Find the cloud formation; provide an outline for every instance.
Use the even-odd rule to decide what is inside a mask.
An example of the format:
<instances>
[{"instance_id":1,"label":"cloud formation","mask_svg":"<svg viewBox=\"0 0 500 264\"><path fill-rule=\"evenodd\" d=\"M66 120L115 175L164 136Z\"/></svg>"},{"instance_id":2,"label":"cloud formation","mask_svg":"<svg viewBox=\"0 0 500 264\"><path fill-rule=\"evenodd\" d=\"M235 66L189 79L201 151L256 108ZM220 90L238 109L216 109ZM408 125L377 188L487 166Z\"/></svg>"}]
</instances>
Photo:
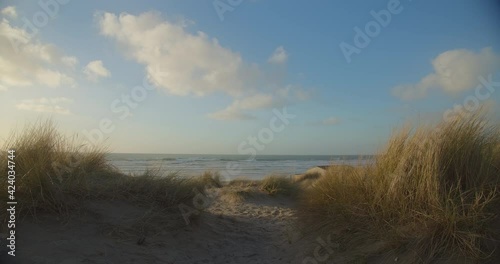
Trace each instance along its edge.
<instances>
[{"instance_id":1,"label":"cloud formation","mask_svg":"<svg viewBox=\"0 0 500 264\"><path fill-rule=\"evenodd\" d=\"M95 15L102 35L115 41L124 55L145 66L147 77L160 88L174 95L183 96L191 95L203 96L215 93L222 93L230 96L235 99L232 104L220 111L207 115L212 118L221 120L250 119L254 118L247 111L266 108L273 102L278 101L276 93L285 86L279 82L284 76L264 71L257 64L245 62L240 54L228 48L221 46L216 38L212 38L200 31L191 34L186 28L191 23L179 22L173 22L163 19L158 12L147 12L137 15L122 13L118 15L111 13L100 13ZM283 47L278 47L270 60L274 63L284 63L288 55Z\"/></svg>"},{"instance_id":2,"label":"cloud formation","mask_svg":"<svg viewBox=\"0 0 500 264\"><path fill-rule=\"evenodd\" d=\"M104 66L102 61L100 60L95 60L90 62L86 65L86 66L83 71L87 78L92 81L96 81L100 78L103 77L107 77L111 76L111 75L110 71L106 68Z\"/></svg>"},{"instance_id":3,"label":"cloud formation","mask_svg":"<svg viewBox=\"0 0 500 264\"><path fill-rule=\"evenodd\" d=\"M404 100L411 100L424 98L431 89L440 89L449 94L456 94L468 90L473 89L478 85L480 76L484 77L492 73L500 68L500 56L494 53L491 47L487 47L476 53L466 49L457 49L444 52L440 54L432 60L432 64L434 72L424 77L416 84L410 84L400 85L393 88L393 95Z\"/></svg>"},{"instance_id":4,"label":"cloud formation","mask_svg":"<svg viewBox=\"0 0 500 264\"><path fill-rule=\"evenodd\" d=\"M219 120L246 120L255 119L255 116L249 113L250 111L255 110L279 108L301 101L309 100L310 96L310 92L303 90L299 87L288 85L287 87L276 90L271 93L258 93L245 97L236 99L229 106L224 109L214 113L210 113L208 117Z\"/></svg>"},{"instance_id":5,"label":"cloud formation","mask_svg":"<svg viewBox=\"0 0 500 264\"><path fill-rule=\"evenodd\" d=\"M0 14L14 19L17 18L17 12L15 7L13 6L8 6L0 10Z\"/></svg>"},{"instance_id":6,"label":"cloud formation","mask_svg":"<svg viewBox=\"0 0 500 264\"><path fill-rule=\"evenodd\" d=\"M77 64L76 58L62 55L56 47L50 44L46 44L41 42L33 36L27 33L24 29L12 26L8 20L3 18L0 23L0 85L7 88L15 87L40 85L55 88L65 85L70 86L76 85L75 80L62 70L68 63Z\"/></svg>"},{"instance_id":7,"label":"cloud formation","mask_svg":"<svg viewBox=\"0 0 500 264\"><path fill-rule=\"evenodd\" d=\"M278 46L270 57L269 56L268 62L274 64L282 64L286 63L288 56L287 52L286 51L283 46L279 46L279 48Z\"/></svg>"},{"instance_id":8,"label":"cloud formation","mask_svg":"<svg viewBox=\"0 0 500 264\"><path fill-rule=\"evenodd\" d=\"M271 94L257 94L241 99L236 99L233 103L226 108L220 111L213 113L209 114L209 117L220 120L237 120L254 119L255 117L245 112L245 110L252 110L269 108L276 107L278 103Z\"/></svg>"},{"instance_id":9,"label":"cloud formation","mask_svg":"<svg viewBox=\"0 0 500 264\"><path fill-rule=\"evenodd\" d=\"M188 95L192 94L201 96L216 92L222 92L235 96L242 95L244 91L255 89L255 78L260 74L256 65L246 64L238 53L221 46L216 38L209 38L203 31L192 34L186 31L186 23L176 23L163 20L157 12L147 12L137 16L125 13L117 15L110 13L105 13L98 16L99 25L101 34L114 40L124 49L124 53L136 60L137 62L145 65L148 77L162 88L175 95Z\"/></svg>"},{"instance_id":10,"label":"cloud formation","mask_svg":"<svg viewBox=\"0 0 500 264\"><path fill-rule=\"evenodd\" d=\"M22 110L32 111L39 112L53 113L67 115L71 114L70 110L65 106L74 102L70 99L63 97L51 98L47 98L43 97L36 99L29 99L23 100L17 104L16 103L16 108Z\"/></svg>"}]
</instances>

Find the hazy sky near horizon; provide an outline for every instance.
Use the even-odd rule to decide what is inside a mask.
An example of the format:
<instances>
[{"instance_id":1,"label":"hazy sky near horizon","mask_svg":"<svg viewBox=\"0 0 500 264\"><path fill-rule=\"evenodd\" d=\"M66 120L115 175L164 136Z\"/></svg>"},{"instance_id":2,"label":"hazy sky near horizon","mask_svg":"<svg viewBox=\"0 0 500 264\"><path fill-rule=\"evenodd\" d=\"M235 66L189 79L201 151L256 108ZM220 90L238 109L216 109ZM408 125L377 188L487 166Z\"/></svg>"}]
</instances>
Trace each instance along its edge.
<instances>
[{"instance_id":1,"label":"hazy sky near horizon","mask_svg":"<svg viewBox=\"0 0 500 264\"><path fill-rule=\"evenodd\" d=\"M472 108L475 102L484 103L498 118L500 93L500 66L500 4L495 1L448 0L444 1L402 0L352 1L275 1L257 0L83 1L59 0L23 1L6 0L0 3L0 141L4 141L12 130L40 119L51 118L63 132L69 135L77 134L90 142L103 140L112 152L233 154L333 154L372 154L384 144L394 128L412 121L424 122L442 120L445 110L464 104ZM488 80L493 83L489 88L483 85Z\"/></svg>"}]
</instances>

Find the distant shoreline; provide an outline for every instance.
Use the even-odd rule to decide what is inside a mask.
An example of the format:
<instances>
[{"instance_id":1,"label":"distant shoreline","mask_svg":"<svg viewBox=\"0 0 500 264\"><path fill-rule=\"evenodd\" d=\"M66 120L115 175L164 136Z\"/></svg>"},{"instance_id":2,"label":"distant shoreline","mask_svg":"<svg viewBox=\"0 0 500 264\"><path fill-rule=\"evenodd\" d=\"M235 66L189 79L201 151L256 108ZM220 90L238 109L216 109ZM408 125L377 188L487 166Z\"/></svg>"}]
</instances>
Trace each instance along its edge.
<instances>
[{"instance_id":1,"label":"distant shoreline","mask_svg":"<svg viewBox=\"0 0 500 264\"><path fill-rule=\"evenodd\" d=\"M326 155L259 155L253 160L248 160L248 156L242 155L223 155L213 154L207 155L193 154L125 154L107 154L106 157L110 163L122 172L126 174L140 174L148 170L157 170L164 171L166 174L176 172L185 176L198 175L208 170L215 171L224 172L228 166L236 166L240 171L235 175L229 175L229 178L240 177L245 177L256 180L261 179L267 175L272 174L276 174L288 176L305 173L310 168L323 165L340 164L348 164L352 165L369 163L373 160L373 156L341 155L336 156Z\"/></svg>"}]
</instances>

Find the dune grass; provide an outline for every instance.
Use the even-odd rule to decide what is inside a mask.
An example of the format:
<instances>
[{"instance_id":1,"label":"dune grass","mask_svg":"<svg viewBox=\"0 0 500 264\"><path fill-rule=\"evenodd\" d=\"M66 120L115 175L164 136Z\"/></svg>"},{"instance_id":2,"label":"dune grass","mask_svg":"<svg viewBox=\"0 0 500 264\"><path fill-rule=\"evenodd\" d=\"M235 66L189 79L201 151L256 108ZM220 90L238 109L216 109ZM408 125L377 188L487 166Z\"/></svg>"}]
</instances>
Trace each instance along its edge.
<instances>
[{"instance_id":1,"label":"dune grass","mask_svg":"<svg viewBox=\"0 0 500 264\"><path fill-rule=\"evenodd\" d=\"M7 175L7 155L7 150L15 149L15 166L16 178L15 182L16 190L15 197L18 203L17 212L21 214L25 212L35 213L39 209L58 212L65 210L65 206L68 202L65 194L84 195L88 192L88 178L96 174L111 174L112 170L105 160L104 149L83 146L60 135L50 121L46 121L26 126L21 133L13 133L7 140L1 151L0 163L5 165L0 167L0 175ZM0 189L6 190L7 181L0 181ZM5 202L7 192L0 192L0 196ZM3 210L1 214L3 220L6 215Z\"/></svg>"},{"instance_id":2,"label":"dune grass","mask_svg":"<svg viewBox=\"0 0 500 264\"><path fill-rule=\"evenodd\" d=\"M137 176L133 176L121 175L111 182L103 185L99 194L99 198L108 199L115 199L126 200L146 205L158 205L165 208L179 205L181 203L190 203L196 192L203 193L206 185L199 178L188 178L179 176L175 173L163 175L146 171L143 175Z\"/></svg>"},{"instance_id":3,"label":"dune grass","mask_svg":"<svg viewBox=\"0 0 500 264\"><path fill-rule=\"evenodd\" d=\"M248 198L253 196L256 192L255 189L249 186L247 187L240 186L236 187L226 186L221 191L220 196L222 201L232 204L237 203L241 203L248 199Z\"/></svg>"},{"instance_id":4,"label":"dune grass","mask_svg":"<svg viewBox=\"0 0 500 264\"><path fill-rule=\"evenodd\" d=\"M301 221L306 226L326 232L343 225L353 232L385 241L394 249L408 247L417 252L416 262L428 262L443 257L463 257L474 260L485 258L491 253L491 222L496 216L499 203L500 157L499 153L500 135L497 128L488 125L483 116L477 114L464 118L442 123L434 127L421 127L414 130L404 129L392 136L384 150L375 159L374 164L363 167L339 167L334 171L330 171L301 196L299 208Z\"/></svg>"},{"instance_id":5,"label":"dune grass","mask_svg":"<svg viewBox=\"0 0 500 264\"><path fill-rule=\"evenodd\" d=\"M0 162L0 175L7 175L7 150L15 149L15 168L16 176L15 183L16 187L15 198L18 202L16 209L18 215L31 215L36 216L37 212L65 213L70 210L80 208L83 200L88 199L120 199L139 203L160 205L164 208L175 207L180 203L189 203L196 194L193 190L203 192L207 184L220 185L217 175L213 173L208 173L202 177L194 178L184 178L174 174L164 175L150 170L139 176L132 176L121 174L106 161L106 149L83 144L75 139L69 139L59 134L51 121L46 121L26 126L21 132L13 133L1 149ZM0 181L0 189L5 191L0 192L0 200L7 201L7 181ZM6 221L6 210L1 210L0 215L0 222Z\"/></svg>"},{"instance_id":6,"label":"dune grass","mask_svg":"<svg viewBox=\"0 0 500 264\"><path fill-rule=\"evenodd\" d=\"M201 184L204 186L215 188L220 188L223 186L223 182L222 182L220 173L216 171L206 171L199 177L199 181L201 181Z\"/></svg>"},{"instance_id":7,"label":"dune grass","mask_svg":"<svg viewBox=\"0 0 500 264\"><path fill-rule=\"evenodd\" d=\"M317 172L311 172L307 173L306 171L306 173L294 178L293 181L296 183L300 183L308 181L313 181L318 179L322 176L321 173Z\"/></svg>"},{"instance_id":8,"label":"dune grass","mask_svg":"<svg viewBox=\"0 0 500 264\"><path fill-rule=\"evenodd\" d=\"M260 181L258 180L252 180L245 178L238 178L230 181L226 184L227 186L242 187L258 187L260 183Z\"/></svg>"},{"instance_id":9,"label":"dune grass","mask_svg":"<svg viewBox=\"0 0 500 264\"><path fill-rule=\"evenodd\" d=\"M260 190L264 191L270 195L281 195L292 196L297 194L298 190L298 186L292 182L292 181L289 177L277 175L269 175L264 178L260 183Z\"/></svg>"}]
</instances>

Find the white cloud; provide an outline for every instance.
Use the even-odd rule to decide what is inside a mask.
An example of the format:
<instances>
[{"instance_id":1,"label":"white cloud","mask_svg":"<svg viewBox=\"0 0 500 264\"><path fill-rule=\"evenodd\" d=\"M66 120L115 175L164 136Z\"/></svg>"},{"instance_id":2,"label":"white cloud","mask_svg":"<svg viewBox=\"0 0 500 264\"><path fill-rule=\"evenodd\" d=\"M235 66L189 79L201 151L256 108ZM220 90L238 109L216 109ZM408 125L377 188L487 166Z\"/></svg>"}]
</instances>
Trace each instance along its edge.
<instances>
[{"instance_id":1,"label":"white cloud","mask_svg":"<svg viewBox=\"0 0 500 264\"><path fill-rule=\"evenodd\" d=\"M282 82L287 72L273 71L262 71L258 64L245 62L239 53L220 45L217 39L213 38L202 32L192 33L187 30L185 22L171 22L164 19L156 12L147 12L139 15L103 13L96 14L100 30L100 34L114 40L122 51L124 55L145 66L147 76L158 88L163 89L172 94L182 96L190 95L203 96L215 93L222 93L231 96L235 100L223 110L207 115L212 118L224 120L235 119L253 119L250 111L266 108L271 104L285 101L278 92L288 86ZM272 62L285 62L287 55L283 47L278 47L275 52L276 58ZM306 94L297 92L297 96ZM294 99L296 95L288 95Z\"/></svg>"},{"instance_id":2,"label":"white cloud","mask_svg":"<svg viewBox=\"0 0 500 264\"><path fill-rule=\"evenodd\" d=\"M209 114L210 118L221 120L228 120L255 119L251 114L245 113L245 110L252 110L270 108L275 107L280 103L273 99L273 95L267 94L255 94L255 95L233 101L233 103L226 108L220 111L213 113Z\"/></svg>"},{"instance_id":3,"label":"white cloud","mask_svg":"<svg viewBox=\"0 0 500 264\"><path fill-rule=\"evenodd\" d=\"M438 55L432 62L434 72L424 77L416 84L412 84L400 85L393 88L393 95L399 97L404 100L408 100L417 99L425 97L430 89L441 89L445 92L451 94L459 93L474 88L478 85L480 76L487 76L500 68L500 57L489 47L483 49L477 53L464 49L459 49L447 51Z\"/></svg>"},{"instance_id":4,"label":"white cloud","mask_svg":"<svg viewBox=\"0 0 500 264\"><path fill-rule=\"evenodd\" d=\"M276 48L273 54L269 57L268 61L269 63L278 64L283 64L287 61L288 55L286 51L283 46L280 46Z\"/></svg>"},{"instance_id":5,"label":"white cloud","mask_svg":"<svg viewBox=\"0 0 500 264\"><path fill-rule=\"evenodd\" d=\"M239 100L235 100L232 105L236 105L241 109L247 110L250 109L257 109L266 108L272 106L274 101L272 95L266 94L258 94Z\"/></svg>"},{"instance_id":6,"label":"white cloud","mask_svg":"<svg viewBox=\"0 0 500 264\"><path fill-rule=\"evenodd\" d=\"M96 81L101 77L107 77L111 76L111 74L109 70L105 68L102 61L100 60L96 60L88 63L86 67L85 67L83 71L86 75L89 80Z\"/></svg>"},{"instance_id":7,"label":"white cloud","mask_svg":"<svg viewBox=\"0 0 500 264\"><path fill-rule=\"evenodd\" d=\"M73 83L73 79L64 74L61 73L61 72L48 69L41 69L36 72L35 77L38 83L52 88L59 87L61 84L66 83L71 84Z\"/></svg>"},{"instance_id":8,"label":"white cloud","mask_svg":"<svg viewBox=\"0 0 500 264\"><path fill-rule=\"evenodd\" d=\"M0 13L3 15L7 16L11 18L17 18L17 12L15 7L13 6L8 6L0 10Z\"/></svg>"},{"instance_id":9,"label":"white cloud","mask_svg":"<svg viewBox=\"0 0 500 264\"><path fill-rule=\"evenodd\" d=\"M70 99L63 97L51 98L47 98L43 97L36 99L29 99L23 100L15 106L18 109L39 112L44 112L60 114L67 115L71 114L68 108L59 104L66 105L71 104L73 101Z\"/></svg>"},{"instance_id":10,"label":"white cloud","mask_svg":"<svg viewBox=\"0 0 500 264\"><path fill-rule=\"evenodd\" d=\"M70 68L74 68L78 63L78 59L76 57L70 56L64 56L66 57L62 57L61 60L64 65L70 67Z\"/></svg>"},{"instance_id":11,"label":"white cloud","mask_svg":"<svg viewBox=\"0 0 500 264\"><path fill-rule=\"evenodd\" d=\"M336 125L340 123L340 119L336 117L331 117L329 118L328 118L322 121L322 124L325 125Z\"/></svg>"},{"instance_id":12,"label":"white cloud","mask_svg":"<svg viewBox=\"0 0 500 264\"><path fill-rule=\"evenodd\" d=\"M128 56L145 65L148 77L160 87L175 95L186 95L193 94L201 96L219 91L235 96L241 95L245 92L256 88L260 73L257 66L245 63L239 54L221 46L215 38L209 38L203 31L192 34L185 30L185 23L178 24L163 20L158 13L148 12L136 16L125 13L118 15L107 13L98 16L101 34L115 40Z\"/></svg>"},{"instance_id":13,"label":"white cloud","mask_svg":"<svg viewBox=\"0 0 500 264\"><path fill-rule=\"evenodd\" d=\"M275 90L274 93L256 93L252 95L234 100L229 106L224 109L214 113L210 113L208 117L219 120L236 120L255 119L255 117L248 112L255 110L265 109L280 108L286 105L292 104L298 101L303 101L309 99L309 93L303 90L299 87L288 85L287 87Z\"/></svg>"},{"instance_id":14,"label":"white cloud","mask_svg":"<svg viewBox=\"0 0 500 264\"><path fill-rule=\"evenodd\" d=\"M23 29L12 26L5 18L0 23L0 84L7 88L25 86L42 85L52 87L59 87L64 85L71 86L75 85L74 79L65 73L63 71L67 57L61 55L55 46L42 43L29 34Z\"/></svg>"}]
</instances>

